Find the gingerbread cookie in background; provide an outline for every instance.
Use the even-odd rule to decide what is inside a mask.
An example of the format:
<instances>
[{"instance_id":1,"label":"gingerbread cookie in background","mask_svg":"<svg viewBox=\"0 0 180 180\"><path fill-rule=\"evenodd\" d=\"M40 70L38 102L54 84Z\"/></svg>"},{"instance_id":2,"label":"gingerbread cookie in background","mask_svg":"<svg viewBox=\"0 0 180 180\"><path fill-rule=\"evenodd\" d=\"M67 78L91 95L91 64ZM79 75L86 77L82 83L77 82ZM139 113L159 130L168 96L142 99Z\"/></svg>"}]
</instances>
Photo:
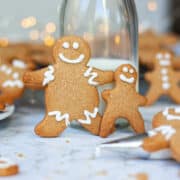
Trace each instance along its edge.
<instances>
[{"instance_id":1,"label":"gingerbread cookie in background","mask_svg":"<svg viewBox=\"0 0 180 180\"><path fill-rule=\"evenodd\" d=\"M98 112L99 100L98 92L96 87L103 84L113 82L113 72L109 71L102 71L92 67L87 67L88 62L90 59L90 49L88 44L84 40L79 37L73 36L62 37L62 38L58 40L54 47L53 53L54 57L54 64L47 67L38 71L25 73L24 77L24 81L27 87L34 88L39 88L41 87L45 89L45 95L46 113L44 119L36 126L35 131L36 134L43 137L56 137L66 129L72 120L77 120L82 126L93 134L98 135L101 121L101 117Z\"/></svg>"},{"instance_id":2,"label":"gingerbread cookie in background","mask_svg":"<svg viewBox=\"0 0 180 180\"><path fill-rule=\"evenodd\" d=\"M160 96L165 95L170 96L174 102L179 103L180 103L180 89L178 84L180 80L180 72L175 71L172 66L173 58L173 56L167 51L165 52L159 52L154 60L154 70L145 74L145 80L146 80L150 83L150 87L146 95L148 102L147 100L147 105L151 105L157 101L160 97Z\"/></svg>"},{"instance_id":3,"label":"gingerbread cookie in background","mask_svg":"<svg viewBox=\"0 0 180 180\"><path fill-rule=\"evenodd\" d=\"M19 59L21 59L27 63L32 62L35 64L40 65L47 65L52 63L53 62L52 51L52 47L48 47L43 44L31 43L26 43L20 42L22 43L18 43L10 44L6 47L4 47L0 48L0 58L3 63L8 63L13 59L19 57ZM21 55L21 58L20 57Z\"/></svg>"},{"instance_id":4,"label":"gingerbread cookie in background","mask_svg":"<svg viewBox=\"0 0 180 180\"><path fill-rule=\"evenodd\" d=\"M178 35L173 33L163 33L165 34L160 34L159 37L160 42L162 47L164 47L162 46L168 47L172 46L176 44L180 41L180 39Z\"/></svg>"},{"instance_id":5,"label":"gingerbread cookie in background","mask_svg":"<svg viewBox=\"0 0 180 180\"><path fill-rule=\"evenodd\" d=\"M6 47L4 47L0 48L0 55L1 63L10 63L13 59L17 58L15 59L21 59L25 62L26 62L30 59L26 56L27 48L27 46L23 43L18 43L16 44L10 44Z\"/></svg>"},{"instance_id":6,"label":"gingerbread cookie in background","mask_svg":"<svg viewBox=\"0 0 180 180\"><path fill-rule=\"evenodd\" d=\"M154 67L153 59L155 58L159 51L160 52L164 52L164 53L168 51L171 55L173 58L172 64L173 68L173 69L178 70L180 69L180 56L175 56L172 50L170 50L166 48L162 48L156 49L151 48L149 49L139 50L139 58L141 65L143 65L147 67L149 69L153 69Z\"/></svg>"},{"instance_id":7,"label":"gingerbread cookie in background","mask_svg":"<svg viewBox=\"0 0 180 180\"><path fill-rule=\"evenodd\" d=\"M149 136L148 138L144 139L142 146L145 151L151 152L151 153L169 149L171 153L171 155L176 161L180 162L180 108L166 108L164 111L159 113L154 117L153 122L152 124L154 129L148 132Z\"/></svg>"},{"instance_id":8,"label":"gingerbread cookie in background","mask_svg":"<svg viewBox=\"0 0 180 180\"><path fill-rule=\"evenodd\" d=\"M33 62L39 65L44 65L42 66L52 64L53 60L53 55L52 57L53 52L52 51L52 47L48 47L43 44L37 44L33 43L35 44L29 44L28 51L27 50L26 54L32 62Z\"/></svg>"},{"instance_id":9,"label":"gingerbread cookie in background","mask_svg":"<svg viewBox=\"0 0 180 180\"><path fill-rule=\"evenodd\" d=\"M174 54L171 50L167 50L167 47L166 49L164 48L158 48L156 49L151 48L147 49L139 50L139 56L140 64L146 67L151 70L154 69L154 65L153 61L156 57L156 56L159 52L163 52L166 53L168 51L173 57L174 55Z\"/></svg>"},{"instance_id":10,"label":"gingerbread cookie in background","mask_svg":"<svg viewBox=\"0 0 180 180\"><path fill-rule=\"evenodd\" d=\"M102 96L107 103L107 106L104 113L101 125L100 132L100 136L102 137L106 137L112 132L115 127L115 121L119 118L123 118L127 119L131 126L137 133L141 133L145 132L144 122L142 117L138 109L139 106L142 106L146 104L146 98L137 93L136 89L137 73L135 69L132 65L128 64L124 64L119 67L115 72L115 88L111 90L105 90L102 94Z\"/></svg>"},{"instance_id":11,"label":"gingerbread cookie in background","mask_svg":"<svg viewBox=\"0 0 180 180\"><path fill-rule=\"evenodd\" d=\"M33 68L33 64L27 64L24 62L20 60L15 59L13 60L12 60L11 64L9 63L4 63L0 64L0 110L4 110L7 104L8 105L12 105L16 99L20 98L22 95L24 91L23 75L25 71L30 70Z\"/></svg>"},{"instance_id":12,"label":"gingerbread cookie in background","mask_svg":"<svg viewBox=\"0 0 180 180\"><path fill-rule=\"evenodd\" d=\"M179 62L180 57L176 57L173 52L172 47L178 43L179 42L179 38L177 35L170 33L162 34L158 34L151 30L149 30L139 34L139 56L140 64L145 66L149 69L153 69L153 60L156 54L160 51L167 51L167 50L173 54L171 55L174 55L174 60L172 64L175 69L180 69L180 60Z\"/></svg>"},{"instance_id":13,"label":"gingerbread cookie in background","mask_svg":"<svg viewBox=\"0 0 180 180\"><path fill-rule=\"evenodd\" d=\"M16 164L10 160L6 158L2 158L1 156L0 161L0 176L10 176L18 174L19 170L19 168L17 164Z\"/></svg>"}]
</instances>

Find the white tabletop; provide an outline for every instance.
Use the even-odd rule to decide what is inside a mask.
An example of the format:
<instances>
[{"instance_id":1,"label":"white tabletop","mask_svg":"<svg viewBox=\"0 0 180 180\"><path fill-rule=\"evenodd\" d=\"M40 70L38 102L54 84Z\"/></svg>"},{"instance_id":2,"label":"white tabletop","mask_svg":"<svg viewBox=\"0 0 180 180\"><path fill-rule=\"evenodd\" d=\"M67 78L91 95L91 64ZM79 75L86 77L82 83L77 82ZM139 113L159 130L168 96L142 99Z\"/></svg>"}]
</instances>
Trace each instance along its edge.
<instances>
[{"instance_id":1,"label":"white tabletop","mask_svg":"<svg viewBox=\"0 0 180 180\"><path fill-rule=\"evenodd\" d=\"M73 127L69 127L60 137L51 139L41 138L35 135L33 131L34 126L43 118L43 110L35 108L18 107L15 114L10 118L0 122L0 156L7 157L17 162L20 168L20 172L18 175L6 178L9 180L38 180L75 179L79 180L94 179L110 180L113 179L124 180L133 179L129 176L139 173L146 173L149 177L149 179L156 180L162 179L167 180L171 179L175 180L180 178L180 166L175 162L171 160L151 160L135 159L131 158L129 159L122 157L119 153L109 152L104 153L99 157L95 157L95 151L96 145L104 141L102 138L92 135L79 126L73 124ZM146 124L149 128L150 121L153 115L154 114L162 109L165 105L158 106L151 108L143 108L141 110L146 121ZM108 138L117 137L123 137L132 133L129 129L118 129L115 133Z\"/></svg>"}]
</instances>

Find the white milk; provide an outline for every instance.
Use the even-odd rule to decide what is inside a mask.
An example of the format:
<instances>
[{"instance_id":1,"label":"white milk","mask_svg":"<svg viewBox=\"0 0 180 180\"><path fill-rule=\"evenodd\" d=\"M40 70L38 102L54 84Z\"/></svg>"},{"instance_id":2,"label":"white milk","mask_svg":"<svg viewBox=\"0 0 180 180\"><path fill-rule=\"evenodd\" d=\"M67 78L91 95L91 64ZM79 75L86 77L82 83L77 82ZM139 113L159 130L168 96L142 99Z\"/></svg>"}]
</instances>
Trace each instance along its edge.
<instances>
[{"instance_id":1,"label":"white milk","mask_svg":"<svg viewBox=\"0 0 180 180\"><path fill-rule=\"evenodd\" d=\"M90 66L103 70L108 70L115 71L120 65L125 64L132 64L135 68L135 65L129 60L117 59L113 59L97 58L92 58L88 64ZM102 116L103 113L105 108L105 104L102 98L101 97L101 93L106 89L112 89L114 85L112 82L111 84L107 84L102 86L99 86L98 89L100 99L99 112Z\"/></svg>"}]
</instances>

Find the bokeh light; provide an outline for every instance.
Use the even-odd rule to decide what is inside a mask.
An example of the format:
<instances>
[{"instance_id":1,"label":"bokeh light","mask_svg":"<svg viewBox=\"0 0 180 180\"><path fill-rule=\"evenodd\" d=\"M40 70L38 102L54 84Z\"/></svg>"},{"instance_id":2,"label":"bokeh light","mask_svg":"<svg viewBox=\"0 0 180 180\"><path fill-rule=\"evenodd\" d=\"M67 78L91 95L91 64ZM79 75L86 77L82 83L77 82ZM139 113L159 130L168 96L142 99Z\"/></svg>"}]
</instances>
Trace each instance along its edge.
<instances>
[{"instance_id":1,"label":"bokeh light","mask_svg":"<svg viewBox=\"0 0 180 180\"><path fill-rule=\"evenodd\" d=\"M37 23L37 21L35 17L33 16L29 16L31 17L23 18L21 22L21 26L26 29L29 28L30 28L36 25Z\"/></svg>"},{"instance_id":2,"label":"bokeh light","mask_svg":"<svg viewBox=\"0 0 180 180\"><path fill-rule=\"evenodd\" d=\"M158 7L157 2L153 0L152 2L152 0L148 2L147 7L148 5L148 10L151 11L156 11Z\"/></svg>"},{"instance_id":3,"label":"bokeh light","mask_svg":"<svg viewBox=\"0 0 180 180\"><path fill-rule=\"evenodd\" d=\"M52 22L48 22L50 23L47 23L45 28L46 32L50 33L54 33L56 31L56 27L55 23Z\"/></svg>"},{"instance_id":4,"label":"bokeh light","mask_svg":"<svg viewBox=\"0 0 180 180\"><path fill-rule=\"evenodd\" d=\"M38 30L32 30L29 34L31 40L38 40L40 36L40 34Z\"/></svg>"},{"instance_id":5,"label":"bokeh light","mask_svg":"<svg viewBox=\"0 0 180 180\"><path fill-rule=\"evenodd\" d=\"M0 37L0 47L7 47L9 43L9 41L7 37Z\"/></svg>"},{"instance_id":6,"label":"bokeh light","mask_svg":"<svg viewBox=\"0 0 180 180\"><path fill-rule=\"evenodd\" d=\"M55 42L55 38L53 36L49 35L45 36L44 40L44 44L47 46L53 46Z\"/></svg>"}]
</instances>

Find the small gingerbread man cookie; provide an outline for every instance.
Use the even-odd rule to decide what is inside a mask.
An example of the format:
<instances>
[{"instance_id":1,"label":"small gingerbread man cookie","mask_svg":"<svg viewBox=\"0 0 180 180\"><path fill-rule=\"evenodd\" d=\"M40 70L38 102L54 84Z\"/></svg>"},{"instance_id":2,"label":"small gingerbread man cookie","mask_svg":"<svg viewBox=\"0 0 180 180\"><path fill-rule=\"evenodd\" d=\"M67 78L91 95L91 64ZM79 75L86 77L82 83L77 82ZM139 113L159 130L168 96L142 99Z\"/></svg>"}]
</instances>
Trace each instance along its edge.
<instances>
[{"instance_id":1,"label":"small gingerbread man cookie","mask_svg":"<svg viewBox=\"0 0 180 180\"><path fill-rule=\"evenodd\" d=\"M98 92L96 87L99 85L112 82L113 80L113 72L109 71L105 72L92 67L87 67L87 64L90 58L90 49L88 44L84 40L79 37L73 36L62 37L62 38L58 40L54 47L54 65L51 65L41 70L33 72L29 72L25 73L24 77L24 81L27 87L34 88L41 87L45 89L46 114L43 120L36 126L35 131L36 134L43 137L56 137L66 129L73 120L78 121L84 128L88 130L92 133L98 135L101 121L101 117L98 112L99 100Z\"/></svg>"},{"instance_id":2,"label":"small gingerbread man cookie","mask_svg":"<svg viewBox=\"0 0 180 180\"><path fill-rule=\"evenodd\" d=\"M31 64L27 64L20 60L17 60L13 59L12 64L5 63L7 64L0 64L0 109L3 111L7 104L8 105L12 105L16 99L20 98L24 91L23 75L25 71L32 68Z\"/></svg>"},{"instance_id":3,"label":"small gingerbread man cookie","mask_svg":"<svg viewBox=\"0 0 180 180\"><path fill-rule=\"evenodd\" d=\"M156 57L154 61L154 69L152 72L148 73L145 74L145 78L149 83L150 81L150 88L146 95L148 102L147 100L147 105L150 105L157 101L160 96L162 95L166 95L171 97L176 103L180 103L180 89L178 85L178 84L180 80L180 72L177 72L173 69L172 64L173 58L171 54L167 51L162 53L160 51L156 56Z\"/></svg>"},{"instance_id":4,"label":"small gingerbread man cookie","mask_svg":"<svg viewBox=\"0 0 180 180\"><path fill-rule=\"evenodd\" d=\"M155 116L153 120L153 127L154 129L148 132L149 136L148 138L144 139L142 147L147 151L150 152L156 152L161 150L168 149L171 151L171 156L176 160L180 162L180 140L179 142L180 136L180 108L166 108L164 111L160 112L156 115Z\"/></svg>"},{"instance_id":5,"label":"small gingerbread man cookie","mask_svg":"<svg viewBox=\"0 0 180 180\"><path fill-rule=\"evenodd\" d=\"M0 176L7 176L16 175L19 171L19 169L18 165L17 165L13 162L10 160L6 158L0 158Z\"/></svg>"},{"instance_id":6,"label":"small gingerbread man cookie","mask_svg":"<svg viewBox=\"0 0 180 180\"><path fill-rule=\"evenodd\" d=\"M145 131L143 118L138 110L138 107L141 106L145 105L147 99L136 92L136 87L137 73L135 69L132 65L128 64L123 64L125 65L122 65L116 70L115 75L115 88L111 90L105 90L102 94L103 97L107 103L107 105L102 121L100 132L100 136L102 137L106 137L111 133L114 128L115 120L118 118L126 118L134 130L138 133L142 133Z\"/></svg>"}]
</instances>

